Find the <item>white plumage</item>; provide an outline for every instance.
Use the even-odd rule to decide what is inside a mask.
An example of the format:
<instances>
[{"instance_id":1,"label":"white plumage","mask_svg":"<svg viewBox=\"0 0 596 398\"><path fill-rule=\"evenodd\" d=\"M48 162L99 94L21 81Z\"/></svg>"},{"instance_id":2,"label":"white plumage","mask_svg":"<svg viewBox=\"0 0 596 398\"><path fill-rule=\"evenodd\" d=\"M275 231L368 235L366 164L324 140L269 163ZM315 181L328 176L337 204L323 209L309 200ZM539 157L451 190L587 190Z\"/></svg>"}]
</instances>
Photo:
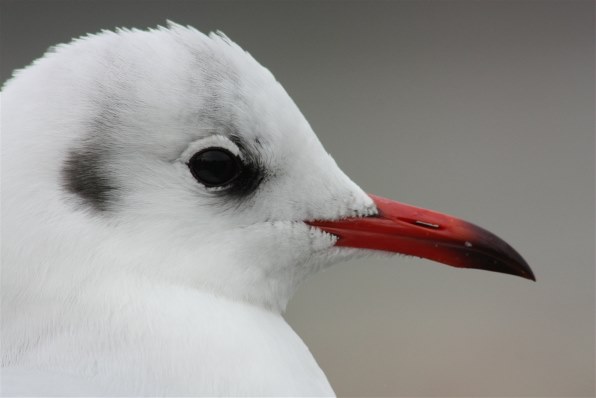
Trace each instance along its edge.
<instances>
[{"instance_id":1,"label":"white plumage","mask_svg":"<svg viewBox=\"0 0 596 398\"><path fill-rule=\"evenodd\" d=\"M458 218L363 193L336 165L289 96L268 71L222 34L204 35L194 29L171 24L166 29L106 31L59 46L6 82L2 92L2 390L7 395L333 395L333 391L311 353L280 315L300 282L321 268L372 249L419 256L462 268L478 268L535 279L531 269L517 252L494 234Z\"/></svg>"},{"instance_id":2,"label":"white plumage","mask_svg":"<svg viewBox=\"0 0 596 398\"><path fill-rule=\"evenodd\" d=\"M309 219L330 219L375 213L373 201L342 173L325 150L294 103L270 73L223 34L204 35L194 29L173 24L151 31L127 30L107 31L56 47L7 82L2 91L2 233L2 357L4 394L295 395L333 395L332 389L307 348L280 315L298 284L316 270L355 253L352 249L332 247L337 238L300 222ZM232 198L220 189L206 188L195 180L186 166L193 153L212 146L226 148L263 169L258 190Z\"/></svg>"}]
</instances>

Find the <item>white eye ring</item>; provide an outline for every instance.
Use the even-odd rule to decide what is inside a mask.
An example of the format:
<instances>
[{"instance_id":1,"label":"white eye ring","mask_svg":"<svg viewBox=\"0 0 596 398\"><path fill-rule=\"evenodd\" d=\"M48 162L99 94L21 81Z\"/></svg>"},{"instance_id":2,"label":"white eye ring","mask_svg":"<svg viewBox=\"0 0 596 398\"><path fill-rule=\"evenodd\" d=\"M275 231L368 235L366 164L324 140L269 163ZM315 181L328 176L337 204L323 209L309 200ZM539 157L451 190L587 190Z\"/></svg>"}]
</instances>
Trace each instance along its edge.
<instances>
[{"instance_id":1,"label":"white eye ring","mask_svg":"<svg viewBox=\"0 0 596 398\"><path fill-rule=\"evenodd\" d=\"M180 156L179 161L185 164L187 164L194 155L199 152L210 147L215 147L224 148L237 157L243 162L245 159L237 145L233 143L230 139L224 136L215 134L213 135L201 138L190 143L189 145Z\"/></svg>"}]
</instances>

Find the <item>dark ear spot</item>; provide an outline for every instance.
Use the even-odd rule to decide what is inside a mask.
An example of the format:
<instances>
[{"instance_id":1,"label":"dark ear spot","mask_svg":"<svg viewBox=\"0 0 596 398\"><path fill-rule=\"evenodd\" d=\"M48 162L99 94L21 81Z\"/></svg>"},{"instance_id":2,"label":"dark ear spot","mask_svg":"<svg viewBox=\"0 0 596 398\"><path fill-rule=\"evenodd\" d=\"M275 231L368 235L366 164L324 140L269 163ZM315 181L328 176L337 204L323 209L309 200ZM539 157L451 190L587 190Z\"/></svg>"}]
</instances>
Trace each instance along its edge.
<instances>
[{"instance_id":1,"label":"dark ear spot","mask_svg":"<svg viewBox=\"0 0 596 398\"><path fill-rule=\"evenodd\" d=\"M99 211L107 211L116 189L108 174L107 165L106 149L82 148L70 152L64 164L63 172L64 186L67 191L76 195L82 199L84 203Z\"/></svg>"}]
</instances>

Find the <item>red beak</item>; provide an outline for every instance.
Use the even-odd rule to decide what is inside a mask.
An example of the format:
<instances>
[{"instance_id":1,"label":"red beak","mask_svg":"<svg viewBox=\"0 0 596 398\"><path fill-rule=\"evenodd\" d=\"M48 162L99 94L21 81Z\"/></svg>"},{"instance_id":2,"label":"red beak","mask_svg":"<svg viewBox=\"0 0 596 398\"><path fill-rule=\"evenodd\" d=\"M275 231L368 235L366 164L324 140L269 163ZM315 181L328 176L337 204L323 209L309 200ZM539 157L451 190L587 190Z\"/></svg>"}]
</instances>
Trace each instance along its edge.
<instances>
[{"instance_id":1,"label":"red beak","mask_svg":"<svg viewBox=\"0 0 596 398\"><path fill-rule=\"evenodd\" d=\"M451 216L401 203L377 196L370 195L378 209L378 215L370 217L349 218L333 221L309 221L308 224L319 228L338 237L337 246L341 246L395 252L425 258L456 267L481 269L515 275L535 281L534 274L524 259L510 246L500 238L488 231L475 225Z\"/></svg>"}]
</instances>

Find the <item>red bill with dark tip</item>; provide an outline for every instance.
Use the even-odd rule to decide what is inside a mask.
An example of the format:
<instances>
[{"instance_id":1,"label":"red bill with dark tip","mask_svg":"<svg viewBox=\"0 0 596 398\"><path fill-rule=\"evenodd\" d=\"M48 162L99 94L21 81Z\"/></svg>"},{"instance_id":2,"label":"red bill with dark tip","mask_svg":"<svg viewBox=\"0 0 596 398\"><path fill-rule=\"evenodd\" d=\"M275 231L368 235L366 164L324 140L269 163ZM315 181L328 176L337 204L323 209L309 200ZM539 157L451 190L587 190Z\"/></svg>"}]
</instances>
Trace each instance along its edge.
<instances>
[{"instance_id":1,"label":"red bill with dark tip","mask_svg":"<svg viewBox=\"0 0 596 398\"><path fill-rule=\"evenodd\" d=\"M452 216L429 210L412 206L373 195L370 195L378 209L378 216L350 218L332 221L307 221L309 225L319 228L338 237L337 246L341 246L395 252L425 258L455 267L480 269L515 275L535 281L534 274L524 259L507 243L487 230Z\"/></svg>"}]
</instances>

